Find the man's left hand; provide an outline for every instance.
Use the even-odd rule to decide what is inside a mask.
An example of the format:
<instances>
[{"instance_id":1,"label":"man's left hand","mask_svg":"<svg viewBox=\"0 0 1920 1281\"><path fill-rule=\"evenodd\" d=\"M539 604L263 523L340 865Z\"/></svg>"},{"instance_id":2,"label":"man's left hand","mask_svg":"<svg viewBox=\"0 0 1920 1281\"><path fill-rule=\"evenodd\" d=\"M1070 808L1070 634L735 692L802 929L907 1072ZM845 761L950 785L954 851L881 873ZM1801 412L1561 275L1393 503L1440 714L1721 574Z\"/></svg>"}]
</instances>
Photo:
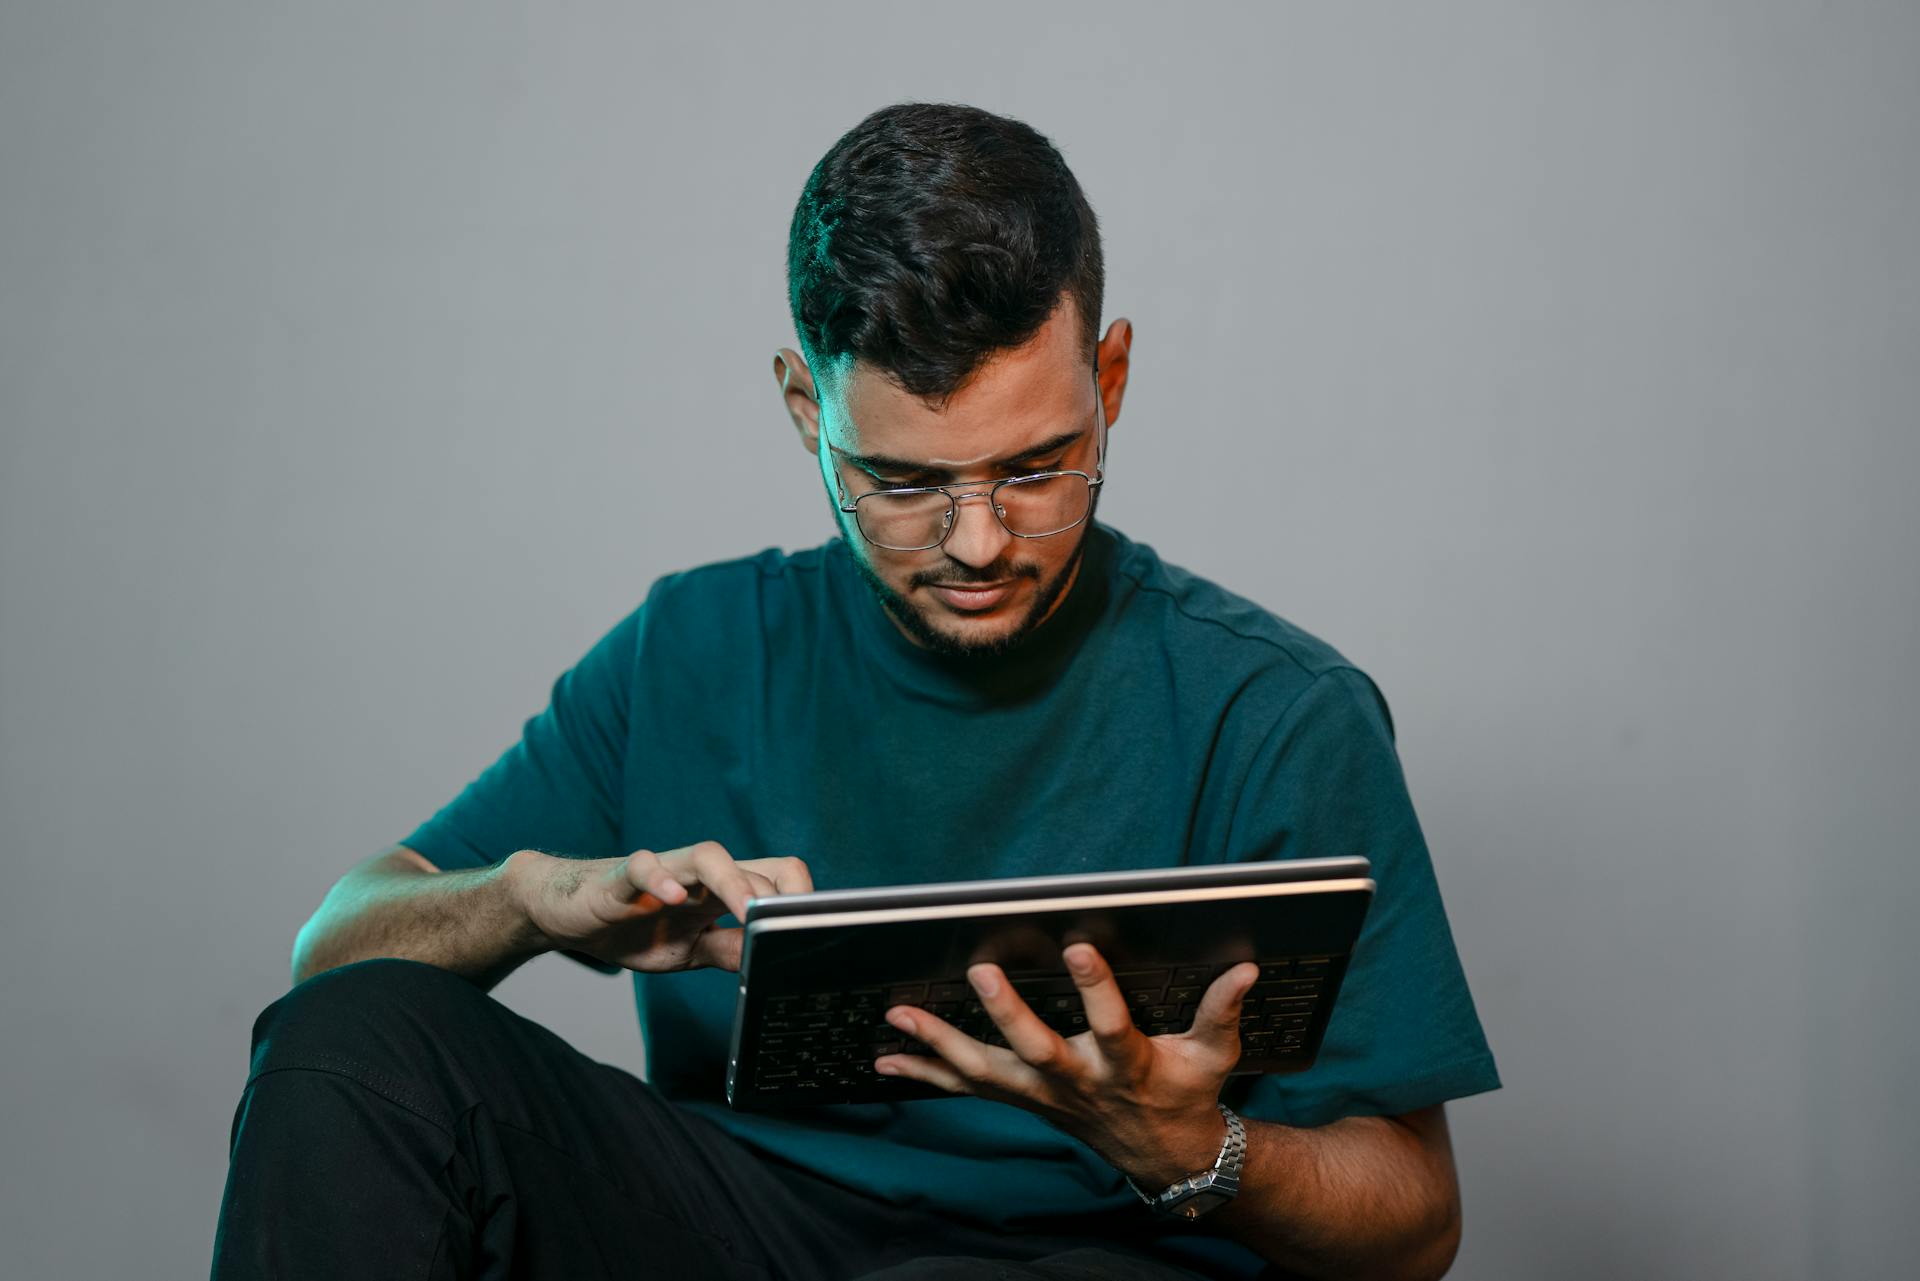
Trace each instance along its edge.
<instances>
[{"instance_id":1,"label":"man's left hand","mask_svg":"<svg viewBox=\"0 0 1920 1281\"><path fill-rule=\"evenodd\" d=\"M1091 944L1076 941L1062 954L1085 1007L1088 1030L1066 1038L1049 1028L1013 989L999 966L986 962L969 967L967 978L1009 1046L992 1046L965 1035L942 1019L914 1006L892 1006L887 1021L931 1047L933 1056L891 1054L875 1060L879 1072L928 1082L945 1090L1009 1103L1037 1114L1084 1143L1151 1191L1212 1164L1227 1131L1216 1105L1222 1087L1240 1056L1239 1021L1244 994L1260 975L1257 965L1246 961L1218 975L1204 992L1189 1031L1149 1037L1137 1028L1110 967Z\"/></svg>"}]
</instances>

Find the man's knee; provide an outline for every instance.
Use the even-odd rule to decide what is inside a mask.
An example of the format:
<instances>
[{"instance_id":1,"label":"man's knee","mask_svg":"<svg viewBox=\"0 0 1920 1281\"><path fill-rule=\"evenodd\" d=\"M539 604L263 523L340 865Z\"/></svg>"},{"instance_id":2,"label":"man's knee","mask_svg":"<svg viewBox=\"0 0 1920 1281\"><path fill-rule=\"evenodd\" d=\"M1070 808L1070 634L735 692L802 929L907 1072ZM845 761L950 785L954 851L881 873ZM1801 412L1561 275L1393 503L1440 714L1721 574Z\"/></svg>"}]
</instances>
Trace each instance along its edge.
<instances>
[{"instance_id":1,"label":"man's knee","mask_svg":"<svg viewBox=\"0 0 1920 1281\"><path fill-rule=\"evenodd\" d=\"M423 1038L438 1042L452 1023L469 1018L491 1000L479 987L455 973L417 961L385 958L356 962L317 974L298 984L261 1013L253 1028L254 1072L279 1063L347 1056L358 1059L371 1055L408 1057L408 1047Z\"/></svg>"}]
</instances>

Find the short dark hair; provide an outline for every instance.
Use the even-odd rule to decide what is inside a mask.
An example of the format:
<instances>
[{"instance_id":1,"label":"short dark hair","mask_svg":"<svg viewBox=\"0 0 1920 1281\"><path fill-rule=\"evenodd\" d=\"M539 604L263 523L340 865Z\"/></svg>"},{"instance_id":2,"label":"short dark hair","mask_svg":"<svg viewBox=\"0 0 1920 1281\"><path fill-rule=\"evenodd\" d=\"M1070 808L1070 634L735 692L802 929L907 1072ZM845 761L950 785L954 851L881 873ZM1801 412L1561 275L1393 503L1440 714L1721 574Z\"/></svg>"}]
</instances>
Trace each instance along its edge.
<instances>
[{"instance_id":1,"label":"short dark hair","mask_svg":"<svg viewBox=\"0 0 1920 1281\"><path fill-rule=\"evenodd\" d=\"M789 304L804 356L817 371L851 357L878 369L910 394L944 403L993 353L1027 343L1042 327L1066 294L1075 301L1089 363L1096 347L1105 281L1097 218L1060 153L1046 137L1020 121L961 104L900 103L876 110L839 139L812 169L793 213L787 256Z\"/></svg>"}]
</instances>

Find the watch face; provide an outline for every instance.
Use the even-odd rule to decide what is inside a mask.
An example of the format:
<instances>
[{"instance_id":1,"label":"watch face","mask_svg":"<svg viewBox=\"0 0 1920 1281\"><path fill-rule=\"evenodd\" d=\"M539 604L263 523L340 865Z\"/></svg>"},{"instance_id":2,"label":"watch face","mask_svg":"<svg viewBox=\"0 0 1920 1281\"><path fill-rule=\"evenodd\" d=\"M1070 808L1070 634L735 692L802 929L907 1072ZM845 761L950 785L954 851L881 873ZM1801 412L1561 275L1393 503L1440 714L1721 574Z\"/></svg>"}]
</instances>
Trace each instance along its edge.
<instances>
[{"instance_id":1,"label":"watch face","mask_svg":"<svg viewBox=\"0 0 1920 1281\"><path fill-rule=\"evenodd\" d=\"M1171 1212L1177 1216L1189 1219L1197 1218L1225 1203L1232 1198L1222 1193L1206 1190L1196 1192L1174 1207Z\"/></svg>"}]
</instances>

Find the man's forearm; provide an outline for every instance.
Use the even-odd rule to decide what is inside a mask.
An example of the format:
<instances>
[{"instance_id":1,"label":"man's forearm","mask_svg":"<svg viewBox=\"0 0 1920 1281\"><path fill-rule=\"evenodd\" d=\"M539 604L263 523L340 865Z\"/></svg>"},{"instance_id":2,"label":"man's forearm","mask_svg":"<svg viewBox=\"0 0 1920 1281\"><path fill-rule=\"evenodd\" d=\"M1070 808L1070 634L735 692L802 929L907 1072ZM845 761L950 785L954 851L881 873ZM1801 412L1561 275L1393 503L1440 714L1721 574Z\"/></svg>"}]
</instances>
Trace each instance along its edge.
<instances>
[{"instance_id":1,"label":"man's forearm","mask_svg":"<svg viewBox=\"0 0 1920 1281\"><path fill-rule=\"evenodd\" d=\"M1443 1114L1437 1107L1407 1118L1354 1117L1311 1130L1246 1119L1247 1143L1237 1197L1200 1222L1203 1229L1234 1238L1288 1273L1311 1278L1440 1278L1450 1266L1459 1241L1459 1200Z\"/></svg>"},{"instance_id":2,"label":"man's forearm","mask_svg":"<svg viewBox=\"0 0 1920 1281\"><path fill-rule=\"evenodd\" d=\"M523 962L548 949L517 899L509 861L487 868L439 871L414 852L397 847L358 865L334 886L295 940L292 977L296 983L321 971L363 959L393 957L423 961L463 975L488 990Z\"/></svg>"}]
</instances>

